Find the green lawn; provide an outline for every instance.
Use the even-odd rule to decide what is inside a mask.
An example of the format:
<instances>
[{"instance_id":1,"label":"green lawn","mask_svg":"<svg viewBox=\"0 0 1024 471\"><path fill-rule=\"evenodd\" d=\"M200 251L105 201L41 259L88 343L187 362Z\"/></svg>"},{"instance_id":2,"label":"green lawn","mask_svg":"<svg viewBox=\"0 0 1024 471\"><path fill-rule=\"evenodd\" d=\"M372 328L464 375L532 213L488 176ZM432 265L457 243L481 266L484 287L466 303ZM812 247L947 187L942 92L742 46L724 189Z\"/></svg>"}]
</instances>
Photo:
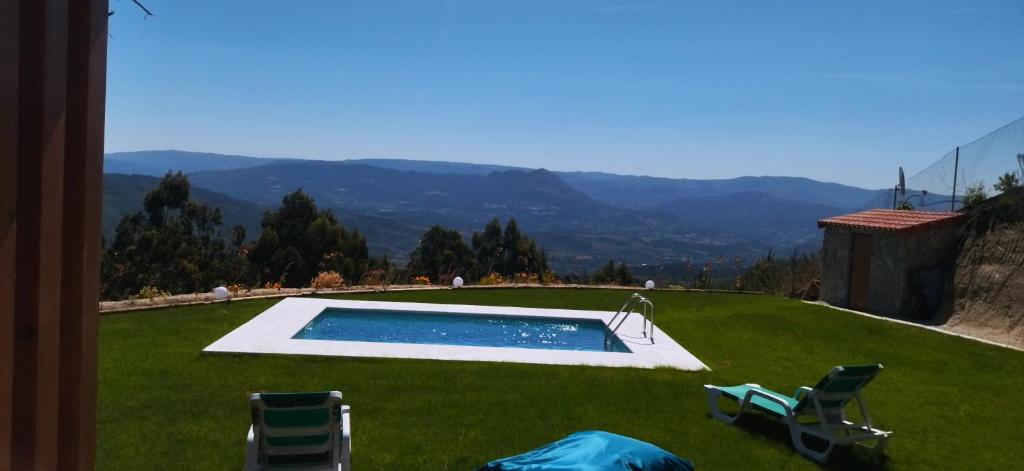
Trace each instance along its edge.
<instances>
[{"instance_id":1,"label":"green lawn","mask_svg":"<svg viewBox=\"0 0 1024 471\"><path fill-rule=\"evenodd\" d=\"M247 393L257 391L341 390L353 413L353 467L359 470L469 470L492 459L522 452L582 430L602 429L649 441L695 462L699 469L813 469L817 465L794 452L783 425L752 416L731 427L709 418L703 385L754 382L784 392L813 383L833 365L881 362L887 369L867 388L865 398L879 427L895 431L880 469L1011 469L1020 465L1017 454L1024 439L1024 412L1019 404L1024 385L1024 354L932 332L774 297L703 293L654 292L658 326L711 367L710 372L456 362L287 356L202 354L201 349L275 303L272 299L105 315L100 325L99 469L241 469L249 418ZM629 293L609 290L506 289L414 292L343 296L365 299L613 310ZM863 453L839 450L828 468L859 469L875 466Z\"/></svg>"}]
</instances>

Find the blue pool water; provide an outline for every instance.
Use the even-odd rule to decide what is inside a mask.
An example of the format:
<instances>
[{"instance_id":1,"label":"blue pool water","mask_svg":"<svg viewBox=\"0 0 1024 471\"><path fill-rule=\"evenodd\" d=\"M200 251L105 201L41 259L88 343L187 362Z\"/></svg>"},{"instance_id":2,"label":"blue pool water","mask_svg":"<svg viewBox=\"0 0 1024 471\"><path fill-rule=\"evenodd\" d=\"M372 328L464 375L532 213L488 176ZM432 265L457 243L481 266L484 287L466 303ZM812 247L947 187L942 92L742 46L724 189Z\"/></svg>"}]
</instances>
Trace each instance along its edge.
<instances>
[{"instance_id":1,"label":"blue pool water","mask_svg":"<svg viewBox=\"0 0 1024 471\"><path fill-rule=\"evenodd\" d=\"M477 346L589 351L632 352L600 320L475 314L454 314L426 312L343 309L328 308L322 312L291 338L304 339Z\"/></svg>"}]
</instances>

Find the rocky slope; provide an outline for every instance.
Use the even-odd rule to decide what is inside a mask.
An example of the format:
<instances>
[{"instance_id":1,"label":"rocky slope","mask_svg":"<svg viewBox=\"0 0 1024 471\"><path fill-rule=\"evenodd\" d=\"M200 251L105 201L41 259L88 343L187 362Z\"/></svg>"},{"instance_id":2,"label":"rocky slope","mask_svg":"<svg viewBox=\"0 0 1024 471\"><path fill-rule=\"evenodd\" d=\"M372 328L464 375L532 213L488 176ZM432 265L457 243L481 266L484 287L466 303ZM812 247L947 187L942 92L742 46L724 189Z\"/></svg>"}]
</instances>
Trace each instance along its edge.
<instances>
[{"instance_id":1,"label":"rocky slope","mask_svg":"<svg viewBox=\"0 0 1024 471\"><path fill-rule=\"evenodd\" d=\"M962 231L960 251L947 294L943 327L949 330L1024 348L1024 188L991 199L969 211L970 217Z\"/></svg>"}]
</instances>

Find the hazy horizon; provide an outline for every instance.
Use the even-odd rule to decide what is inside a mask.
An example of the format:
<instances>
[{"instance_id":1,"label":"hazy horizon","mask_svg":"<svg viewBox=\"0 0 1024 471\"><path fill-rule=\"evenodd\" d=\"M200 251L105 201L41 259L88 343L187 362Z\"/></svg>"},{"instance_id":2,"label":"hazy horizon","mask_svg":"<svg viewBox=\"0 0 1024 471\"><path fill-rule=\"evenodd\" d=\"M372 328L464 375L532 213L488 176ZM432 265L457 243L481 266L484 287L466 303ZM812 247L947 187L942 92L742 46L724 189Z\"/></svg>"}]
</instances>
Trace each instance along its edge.
<instances>
[{"instance_id":1,"label":"hazy horizon","mask_svg":"<svg viewBox=\"0 0 1024 471\"><path fill-rule=\"evenodd\" d=\"M859 186L841 182L815 179L800 175L738 175L729 177L711 178L695 178L654 175L635 173L625 173L596 170L589 170L575 169L563 170L544 167L532 167L494 163L465 161L420 159L400 157L351 157L332 159L311 158L300 156L285 156L263 155L239 154L180 149L139 149L140 150L105 151L105 155L114 154L124 154L148 152L180 152L202 154L212 154L224 156L249 157L262 159L305 160L335 162L373 160L389 160L444 163L468 165L495 166L502 166L515 169L538 170L544 170L569 173L575 172L586 173L601 173L614 175L689 180L728 180L747 177L759 178L764 177L805 178L825 183L832 183L872 190L891 189L882 187L876 188Z\"/></svg>"}]
</instances>

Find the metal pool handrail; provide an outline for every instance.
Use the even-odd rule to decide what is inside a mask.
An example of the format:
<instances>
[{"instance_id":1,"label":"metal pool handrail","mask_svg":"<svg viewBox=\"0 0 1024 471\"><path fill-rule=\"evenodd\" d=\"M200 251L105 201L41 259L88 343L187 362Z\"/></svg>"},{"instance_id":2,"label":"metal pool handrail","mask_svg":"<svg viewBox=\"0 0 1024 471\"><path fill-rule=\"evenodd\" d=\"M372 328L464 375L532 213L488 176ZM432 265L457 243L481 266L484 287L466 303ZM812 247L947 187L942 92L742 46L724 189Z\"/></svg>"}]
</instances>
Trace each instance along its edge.
<instances>
[{"instance_id":1,"label":"metal pool handrail","mask_svg":"<svg viewBox=\"0 0 1024 471\"><path fill-rule=\"evenodd\" d=\"M642 336L650 338L653 344L654 322L654 305L650 300L642 296L637 293L633 293L629 298L608 322L607 326L613 334L622 326L631 313L637 312L636 307L641 307L642 309L640 313L643 318ZM613 329L612 325L621 314L623 314ZM650 324L650 335L648 335L647 330L648 321Z\"/></svg>"},{"instance_id":2,"label":"metal pool handrail","mask_svg":"<svg viewBox=\"0 0 1024 471\"><path fill-rule=\"evenodd\" d=\"M612 325L618 317L618 316L624 312L626 313L622 320L623 321L629 314L633 309L633 303L643 298L637 293L633 293L627 300L619 309L607 323L607 327L613 331L617 330L618 326L613 328ZM622 325L621 321L618 325Z\"/></svg>"}]
</instances>

